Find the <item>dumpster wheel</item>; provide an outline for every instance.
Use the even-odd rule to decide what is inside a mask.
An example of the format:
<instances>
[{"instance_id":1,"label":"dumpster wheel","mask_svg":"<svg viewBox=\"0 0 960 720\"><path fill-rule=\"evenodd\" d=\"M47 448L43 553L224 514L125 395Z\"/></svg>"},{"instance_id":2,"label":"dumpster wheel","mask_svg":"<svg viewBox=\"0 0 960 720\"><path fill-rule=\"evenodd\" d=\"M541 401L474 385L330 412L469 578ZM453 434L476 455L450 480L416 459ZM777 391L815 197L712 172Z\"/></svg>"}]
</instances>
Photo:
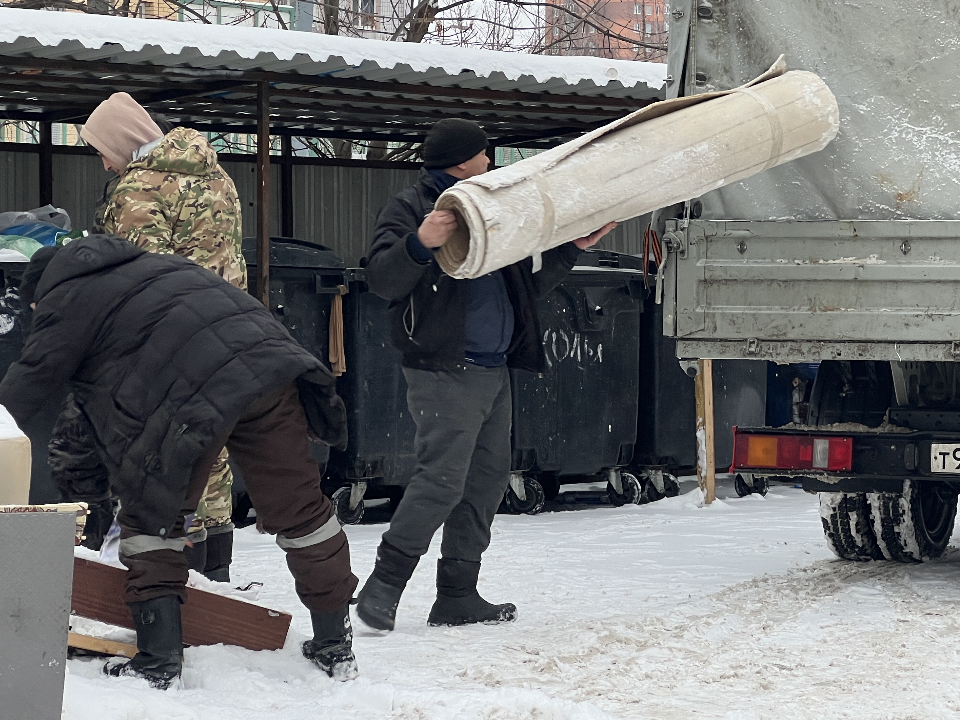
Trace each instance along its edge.
<instances>
[{"instance_id":1,"label":"dumpster wheel","mask_svg":"<svg viewBox=\"0 0 960 720\"><path fill-rule=\"evenodd\" d=\"M359 523L364 513L364 503L362 497L357 505L352 510L350 506L351 498L351 487L341 487L333 493L331 499L334 505L336 516L341 525L351 525Z\"/></svg>"},{"instance_id":2,"label":"dumpster wheel","mask_svg":"<svg viewBox=\"0 0 960 720\"><path fill-rule=\"evenodd\" d=\"M618 493L613 484L608 481L607 488L607 493L610 503L616 507L619 507L630 504L640 504L642 499L642 489L641 484L637 477L630 473L624 472L620 472L620 481L622 488L622 493Z\"/></svg>"},{"instance_id":3,"label":"dumpster wheel","mask_svg":"<svg viewBox=\"0 0 960 720\"><path fill-rule=\"evenodd\" d=\"M735 489L738 496L742 498L754 493L765 496L770 488L766 477L762 477L750 474L744 474L738 473L735 477Z\"/></svg>"},{"instance_id":4,"label":"dumpster wheel","mask_svg":"<svg viewBox=\"0 0 960 720\"><path fill-rule=\"evenodd\" d=\"M673 475L665 471L655 468L646 470L641 473L641 493L637 504L645 504L658 501L667 498L679 496L680 486L678 479Z\"/></svg>"},{"instance_id":5,"label":"dumpster wheel","mask_svg":"<svg viewBox=\"0 0 960 720\"><path fill-rule=\"evenodd\" d=\"M514 472L511 476L510 482L505 492L504 503L509 512L517 515L522 514L535 515L542 511L546 500L544 488L535 478Z\"/></svg>"},{"instance_id":6,"label":"dumpster wheel","mask_svg":"<svg viewBox=\"0 0 960 720\"><path fill-rule=\"evenodd\" d=\"M668 473L664 473L663 480L665 492L664 493L667 498L679 496L680 492L680 484L678 479L673 475Z\"/></svg>"}]
</instances>

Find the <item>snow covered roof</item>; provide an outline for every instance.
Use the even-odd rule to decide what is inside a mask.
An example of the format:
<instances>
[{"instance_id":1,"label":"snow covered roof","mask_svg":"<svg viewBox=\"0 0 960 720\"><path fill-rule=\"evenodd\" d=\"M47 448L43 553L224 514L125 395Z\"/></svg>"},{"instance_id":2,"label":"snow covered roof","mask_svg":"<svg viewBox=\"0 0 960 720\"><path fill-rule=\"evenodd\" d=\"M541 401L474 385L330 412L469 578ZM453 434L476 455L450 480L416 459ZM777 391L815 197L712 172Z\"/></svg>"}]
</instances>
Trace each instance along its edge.
<instances>
[{"instance_id":1,"label":"snow covered roof","mask_svg":"<svg viewBox=\"0 0 960 720\"><path fill-rule=\"evenodd\" d=\"M270 82L271 127L329 137L366 135L379 137L422 136L423 129L442 116L475 117L494 137L542 139L581 132L660 98L667 68L662 64L579 57L538 56L427 44L399 43L260 28L236 27L3 8L0 23L0 112L9 117L30 117L61 121L78 121L109 93L125 89L144 103L179 119L212 126L250 126L255 112L257 83Z\"/></svg>"}]
</instances>

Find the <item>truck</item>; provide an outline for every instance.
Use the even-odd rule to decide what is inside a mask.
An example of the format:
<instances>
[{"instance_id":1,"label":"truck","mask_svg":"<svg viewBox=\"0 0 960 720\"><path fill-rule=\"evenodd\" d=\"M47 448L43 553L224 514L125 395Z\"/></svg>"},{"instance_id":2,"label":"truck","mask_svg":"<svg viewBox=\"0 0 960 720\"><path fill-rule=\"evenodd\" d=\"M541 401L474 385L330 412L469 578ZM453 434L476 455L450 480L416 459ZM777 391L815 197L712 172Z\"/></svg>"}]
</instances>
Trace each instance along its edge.
<instances>
[{"instance_id":1,"label":"truck","mask_svg":"<svg viewBox=\"0 0 960 720\"><path fill-rule=\"evenodd\" d=\"M823 2L816 0L673 0L669 9L668 98L736 87L759 75L782 53L790 67L820 74L837 98L841 115L840 135L824 150L656 213L653 224L664 244L663 333L677 342L677 356L691 368L695 359L752 359L782 363L820 363L806 402L806 418L781 427L735 427L733 471L747 487L773 476L789 477L819 496L824 533L831 550L842 559L921 562L942 556L952 534L960 488L960 84L956 81L960 59L960 4L950 0Z\"/></svg>"}]
</instances>

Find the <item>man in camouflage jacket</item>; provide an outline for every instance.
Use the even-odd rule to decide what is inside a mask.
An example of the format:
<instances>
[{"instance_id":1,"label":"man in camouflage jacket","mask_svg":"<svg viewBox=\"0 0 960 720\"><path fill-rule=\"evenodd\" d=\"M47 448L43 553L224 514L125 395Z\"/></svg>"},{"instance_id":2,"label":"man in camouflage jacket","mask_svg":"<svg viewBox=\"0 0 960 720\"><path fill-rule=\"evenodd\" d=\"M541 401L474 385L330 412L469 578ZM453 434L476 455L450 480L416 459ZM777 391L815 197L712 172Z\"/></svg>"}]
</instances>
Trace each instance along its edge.
<instances>
[{"instance_id":1,"label":"man in camouflage jacket","mask_svg":"<svg viewBox=\"0 0 960 720\"><path fill-rule=\"evenodd\" d=\"M152 116L127 93L116 93L94 110L81 132L83 140L97 149L107 169L118 173L110 195L99 208L94 223L96 230L123 237L150 253L181 255L207 268L240 289L247 289L247 272L241 249L242 234L241 207L234 183L218 163L217 154L206 138L193 129L161 127L165 120ZM203 499L199 504L190 531L195 544L190 552L191 566L217 581L228 581L232 549L232 475L225 448L214 464Z\"/></svg>"}]
</instances>

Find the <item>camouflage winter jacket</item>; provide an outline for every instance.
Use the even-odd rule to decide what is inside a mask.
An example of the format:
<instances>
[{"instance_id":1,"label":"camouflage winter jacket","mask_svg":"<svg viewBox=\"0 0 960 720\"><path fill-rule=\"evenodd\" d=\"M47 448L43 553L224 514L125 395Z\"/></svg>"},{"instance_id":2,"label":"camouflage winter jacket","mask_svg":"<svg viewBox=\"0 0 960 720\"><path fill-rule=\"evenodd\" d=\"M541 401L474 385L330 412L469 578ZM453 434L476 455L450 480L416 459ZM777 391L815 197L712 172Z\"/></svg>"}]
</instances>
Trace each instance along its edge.
<instances>
[{"instance_id":1,"label":"camouflage winter jacket","mask_svg":"<svg viewBox=\"0 0 960 720\"><path fill-rule=\"evenodd\" d=\"M216 152L206 139L195 130L178 127L172 130L144 158L131 162L120 176L112 195L94 222L106 232L125 238L148 252L183 256L213 271L235 286L246 289L247 273L241 249L241 207L234 183L218 163Z\"/></svg>"}]
</instances>

